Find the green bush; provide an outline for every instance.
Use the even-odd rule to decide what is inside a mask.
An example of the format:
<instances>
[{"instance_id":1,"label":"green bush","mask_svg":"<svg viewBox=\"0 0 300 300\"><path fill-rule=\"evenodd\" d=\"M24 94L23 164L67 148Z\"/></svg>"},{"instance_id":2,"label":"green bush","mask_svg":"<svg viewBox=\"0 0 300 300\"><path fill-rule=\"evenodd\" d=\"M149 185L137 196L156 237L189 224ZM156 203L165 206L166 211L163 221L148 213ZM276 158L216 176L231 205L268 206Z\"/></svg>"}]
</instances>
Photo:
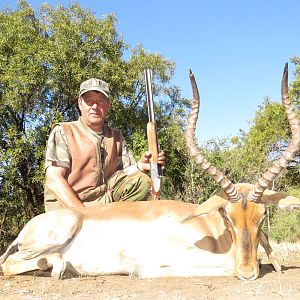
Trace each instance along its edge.
<instances>
[{"instance_id":1,"label":"green bush","mask_svg":"<svg viewBox=\"0 0 300 300\"><path fill-rule=\"evenodd\" d=\"M290 211L283 211L278 209L275 212L271 220L271 224L270 239L279 242L300 242L300 210Z\"/></svg>"}]
</instances>

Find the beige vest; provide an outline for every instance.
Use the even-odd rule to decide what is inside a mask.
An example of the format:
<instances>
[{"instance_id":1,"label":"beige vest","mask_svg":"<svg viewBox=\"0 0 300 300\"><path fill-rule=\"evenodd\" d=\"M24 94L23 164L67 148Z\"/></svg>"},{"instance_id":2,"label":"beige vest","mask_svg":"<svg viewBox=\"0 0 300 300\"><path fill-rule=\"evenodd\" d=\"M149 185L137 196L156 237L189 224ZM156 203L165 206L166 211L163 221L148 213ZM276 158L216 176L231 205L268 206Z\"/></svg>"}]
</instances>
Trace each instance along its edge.
<instances>
[{"instance_id":1,"label":"beige vest","mask_svg":"<svg viewBox=\"0 0 300 300\"><path fill-rule=\"evenodd\" d=\"M104 195L107 189L105 182L116 170L117 166L118 158L121 154L123 137L120 131L107 126L102 127L104 136L102 143L100 138L96 136L80 121L61 123L63 129L67 139L68 147L71 159L71 163L70 170L66 173L68 183L73 189L81 201L93 201Z\"/></svg>"}]
</instances>

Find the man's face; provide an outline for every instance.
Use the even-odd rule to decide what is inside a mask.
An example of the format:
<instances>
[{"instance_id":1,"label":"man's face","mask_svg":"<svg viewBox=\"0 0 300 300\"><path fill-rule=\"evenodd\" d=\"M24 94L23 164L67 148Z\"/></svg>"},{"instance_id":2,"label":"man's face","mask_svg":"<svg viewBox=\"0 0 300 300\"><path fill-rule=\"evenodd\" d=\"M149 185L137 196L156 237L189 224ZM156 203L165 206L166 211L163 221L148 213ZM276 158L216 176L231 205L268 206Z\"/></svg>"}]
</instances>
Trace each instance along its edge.
<instances>
[{"instance_id":1,"label":"man's face","mask_svg":"<svg viewBox=\"0 0 300 300\"><path fill-rule=\"evenodd\" d=\"M111 106L111 103L107 97L103 94L99 92L95 91L88 91L81 96L78 101L79 108L81 112L82 118L85 124L95 131L100 131L100 130L107 115L108 110Z\"/></svg>"}]
</instances>

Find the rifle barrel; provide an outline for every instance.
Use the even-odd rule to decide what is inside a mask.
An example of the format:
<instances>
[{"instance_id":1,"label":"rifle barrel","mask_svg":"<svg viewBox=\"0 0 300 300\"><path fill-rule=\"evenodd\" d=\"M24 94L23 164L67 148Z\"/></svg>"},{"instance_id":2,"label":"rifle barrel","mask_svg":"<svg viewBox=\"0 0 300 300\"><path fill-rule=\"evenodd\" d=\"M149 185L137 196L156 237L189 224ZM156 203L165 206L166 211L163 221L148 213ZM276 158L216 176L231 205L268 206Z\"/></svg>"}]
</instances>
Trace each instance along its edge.
<instances>
[{"instance_id":1,"label":"rifle barrel","mask_svg":"<svg viewBox=\"0 0 300 300\"><path fill-rule=\"evenodd\" d=\"M147 102L148 106L148 112L149 122L155 122L155 115L153 98L152 87L152 72L150 69L146 69L144 72L145 79L146 85Z\"/></svg>"}]
</instances>

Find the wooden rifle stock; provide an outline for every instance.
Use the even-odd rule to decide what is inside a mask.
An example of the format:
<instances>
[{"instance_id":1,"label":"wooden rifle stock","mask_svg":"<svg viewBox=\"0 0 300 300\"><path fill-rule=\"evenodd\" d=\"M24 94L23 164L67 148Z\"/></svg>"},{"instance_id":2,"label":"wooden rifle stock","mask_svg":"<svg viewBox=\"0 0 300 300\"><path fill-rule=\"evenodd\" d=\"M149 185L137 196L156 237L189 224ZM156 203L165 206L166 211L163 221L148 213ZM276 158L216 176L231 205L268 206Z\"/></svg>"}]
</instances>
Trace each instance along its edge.
<instances>
[{"instance_id":1,"label":"wooden rifle stock","mask_svg":"<svg viewBox=\"0 0 300 300\"><path fill-rule=\"evenodd\" d=\"M161 182L162 176L161 167L158 163L159 146L158 142L155 115L154 108L152 90L152 86L151 81L152 73L150 69L146 69L144 73L145 75L146 92L148 108L149 121L147 124L148 149L152 155L150 161L151 186L151 192L153 200L158 200L159 198L161 187Z\"/></svg>"}]
</instances>

